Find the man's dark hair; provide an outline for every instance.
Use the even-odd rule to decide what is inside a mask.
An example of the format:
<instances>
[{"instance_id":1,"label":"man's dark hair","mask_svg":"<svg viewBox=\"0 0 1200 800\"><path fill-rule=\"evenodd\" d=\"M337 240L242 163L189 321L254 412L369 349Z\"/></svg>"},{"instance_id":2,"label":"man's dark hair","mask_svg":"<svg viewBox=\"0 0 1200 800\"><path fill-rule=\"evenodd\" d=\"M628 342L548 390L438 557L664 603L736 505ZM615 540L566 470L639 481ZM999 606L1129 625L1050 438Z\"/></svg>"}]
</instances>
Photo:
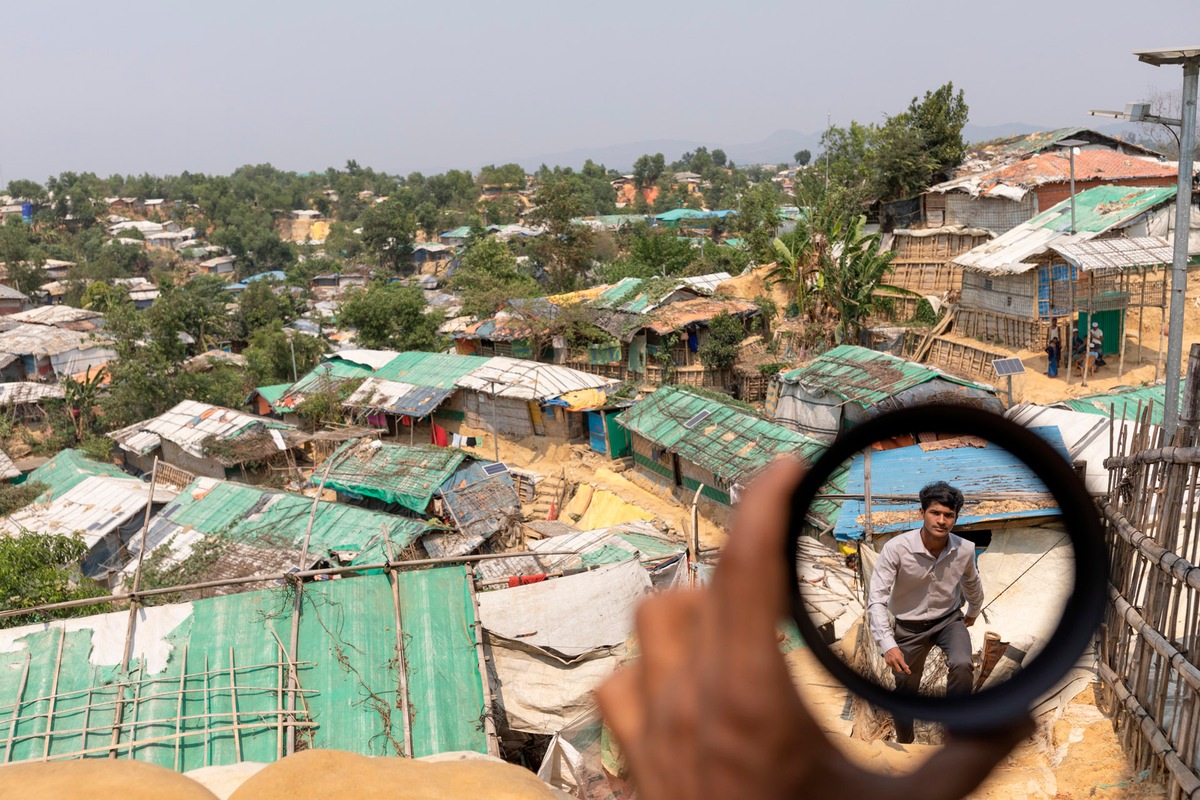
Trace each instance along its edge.
<instances>
[{"instance_id":1,"label":"man's dark hair","mask_svg":"<svg viewBox=\"0 0 1200 800\"><path fill-rule=\"evenodd\" d=\"M957 514L962 508L964 501L963 493L958 488L954 487L943 481L938 481L924 486L920 491L919 495L922 512L926 511L932 503L936 502L951 509Z\"/></svg>"}]
</instances>

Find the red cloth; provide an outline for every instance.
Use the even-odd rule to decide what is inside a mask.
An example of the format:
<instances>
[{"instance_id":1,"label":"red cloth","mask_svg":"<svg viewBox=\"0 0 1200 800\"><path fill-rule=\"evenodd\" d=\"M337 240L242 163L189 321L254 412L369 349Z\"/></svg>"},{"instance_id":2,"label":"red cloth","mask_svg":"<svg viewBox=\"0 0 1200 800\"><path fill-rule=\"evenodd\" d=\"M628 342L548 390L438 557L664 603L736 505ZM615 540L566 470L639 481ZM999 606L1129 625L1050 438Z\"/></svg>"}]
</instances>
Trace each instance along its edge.
<instances>
[{"instance_id":1,"label":"red cloth","mask_svg":"<svg viewBox=\"0 0 1200 800\"><path fill-rule=\"evenodd\" d=\"M545 573L540 574L517 576L509 576L508 583L509 588L515 588L519 586L542 582L548 578Z\"/></svg>"},{"instance_id":2,"label":"red cloth","mask_svg":"<svg viewBox=\"0 0 1200 800\"><path fill-rule=\"evenodd\" d=\"M431 431L432 443L438 446L445 447L449 445L449 436L448 431L435 423L431 423L432 426Z\"/></svg>"}]
</instances>

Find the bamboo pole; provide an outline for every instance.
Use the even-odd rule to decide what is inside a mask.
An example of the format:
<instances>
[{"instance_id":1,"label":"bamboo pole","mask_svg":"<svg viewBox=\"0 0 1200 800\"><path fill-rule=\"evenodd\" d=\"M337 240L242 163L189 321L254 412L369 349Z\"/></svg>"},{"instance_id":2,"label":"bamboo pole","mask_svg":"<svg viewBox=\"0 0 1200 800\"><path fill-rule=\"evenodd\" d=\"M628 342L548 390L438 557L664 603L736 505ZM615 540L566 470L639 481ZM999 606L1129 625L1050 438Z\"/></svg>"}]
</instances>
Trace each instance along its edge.
<instances>
[{"instance_id":1,"label":"bamboo pole","mask_svg":"<svg viewBox=\"0 0 1200 800\"><path fill-rule=\"evenodd\" d=\"M31 654L27 654L16 696L17 699L10 724L6 746L4 762L9 763L15 746L15 734L17 725L20 718L19 714L25 689L27 684L30 667Z\"/></svg>"},{"instance_id":2,"label":"bamboo pole","mask_svg":"<svg viewBox=\"0 0 1200 800\"><path fill-rule=\"evenodd\" d=\"M430 566L444 564L472 563L480 561L535 556L562 555L579 555L573 551L521 551L517 552L482 554L405 560L290 572L283 572L230 578L134 592L125 594L48 604L31 608L0 610L0 618L85 606L130 602L135 599L244 584L275 581L299 580L326 575L342 575L398 568Z\"/></svg>"},{"instance_id":3,"label":"bamboo pole","mask_svg":"<svg viewBox=\"0 0 1200 800\"><path fill-rule=\"evenodd\" d=\"M235 750L237 763L241 763L243 759L243 754L238 714L235 657L232 645L229 649L229 670L232 722L234 730Z\"/></svg>"},{"instance_id":4,"label":"bamboo pole","mask_svg":"<svg viewBox=\"0 0 1200 800\"><path fill-rule=\"evenodd\" d=\"M176 735L182 732L182 724L183 710L186 692L188 643L182 645L180 678L176 710ZM180 773L181 759L180 747L182 739L176 739L174 750L174 770Z\"/></svg>"},{"instance_id":5,"label":"bamboo pole","mask_svg":"<svg viewBox=\"0 0 1200 800\"><path fill-rule=\"evenodd\" d=\"M174 740L178 738L202 734L201 731L190 731L180 734L167 734L142 740L136 743L137 747L144 747L151 744L158 744ZM112 748L108 745L81 749L73 752L61 754L61 758L66 759L75 758L108 751ZM267 721L242 723L236 727L244 731L271 727L274 723ZM212 728L203 733L207 736L231 732L235 725ZM299 728L306 729L319 727L317 723L309 721L298 721L294 724ZM129 749L130 742L119 743L117 749ZM37 758L32 758L10 763L26 763L32 761L41 761ZM270 713L285 714L287 709L281 709Z\"/></svg>"},{"instance_id":6,"label":"bamboo pole","mask_svg":"<svg viewBox=\"0 0 1200 800\"><path fill-rule=\"evenodd\" d=\"M53 721L56 704L56 697L61 671L63 652L65 644L66 634L65 627L59 627L60 633L51 688L51 696L48 702L48 709L46 717L46 733L43 751L43 760L48 760L50 752L53 727Z\"/></svg>"},{"instance_id":7,"label":"bamboo pole","mask_svg":"<svg viewBox=\"0 0 1200 800\"><path fill-rule=\"evenodd\" d=\"M210 755L213 738L210 723L210 718L211 714L210 710L209 681L209 657L205 653L203 685L204 691L202 697L204 705L203 724L204 730L203 753L203 766L207 767L211 765L211 759Z\"/></svg>"},{"instance_id":8,"label":"bamboo pole","mask_svg":"<svg viewBox=\"0 0 1200 800\"><path fill-rule=\"evenodd\" d=\"M396 641L396 651L399 676L398 687L402 717L404 742L404 756L413 758L410 699L408 689L406 652L404 640L402 612L399 594L399 581L397 571L388 569L387 573L392 592ZM388 562L394 561L393 546L385 523L381 523Z\"/></svg>"}]
</instances>

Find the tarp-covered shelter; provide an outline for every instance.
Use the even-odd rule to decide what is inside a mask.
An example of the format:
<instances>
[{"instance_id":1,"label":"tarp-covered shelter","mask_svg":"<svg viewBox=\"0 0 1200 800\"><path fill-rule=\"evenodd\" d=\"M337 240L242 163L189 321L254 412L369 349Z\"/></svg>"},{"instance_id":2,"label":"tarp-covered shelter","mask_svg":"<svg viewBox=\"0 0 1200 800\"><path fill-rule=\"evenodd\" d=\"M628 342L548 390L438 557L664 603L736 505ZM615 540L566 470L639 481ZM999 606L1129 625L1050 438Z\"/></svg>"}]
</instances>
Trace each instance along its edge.
<instances>
[{"instance_id":1,"label":"tarp-covered shelter","mask_svg":"<svg viewBox=\"0 0 1200 800\"><path fill-rule=\"evenodd\" d=\"M26 481L42 483L48 488L37 498L37 502L45 502L66 493L90 477L101 476L120 478L128 478L128 474L113 464L96 461L90 458L81 450L69 448L59 452L48 461L29 473Z\"/></svg>"},{"instance_id":2,"label":"tarp-covered shelter","mask_svg":"<svg viewBox=\"0 0 1200 800\"><path fill-rule=\"evenodd\" d=\"M444 511L457 530L455 533L432 533L423 540L427 554L433 557L442 557L469 553L498 534L508 534L503 538L510 540L519 538L520 502L511 474L503 464L466 461L440 486L439 493Z\"/></svg>"},{"instance_id":3,"label":"tarp-covered shelter","mask_svg":"<svg viewBox=\"0 0 1200 800\"><path fill-rule=\"evenodd\" d=\"M832 535L839 540L860 539L868 529L872 535L912 530L922 525L918 492L927 483L943 480L960 489L966 501L957 519L957 527L1003 526L1015 520L1032 521L1061 516L1057 503L1033 470L999 444L975 436L955 439L937 440L904 447L860 453L851 460L844 484L844 497ZM1046 426L1035 430L1066 462L1071 460L1057 427ZM871 505L866 504L868 474ZM868 454L870 459L869 473L866 467Z\"/></svg>"},{"instance_id":4,"label":"tarp-covered shelter","mask_svg":"<svg viewBox=\"0 0 1200 800\"><path fill-rule=\"evenodd\" d=\"M204 554L204 581L274 572L281 562L272 552L285 553L284 564L308 569L318 563L381 563L387 560L385 529L394 555L417 542L430 527L424 522L327 501L317 501L314 515L312 498L292 493L268 490L244 484L200 477L186 487L154 517L146 534L146 556L160 568L184 562L200 549ZM307 564L297 565L307 536L308 544ZM141 549L140 539L129 544L131 556L135 558ZM132 563L124 572L132 578ZM308 523L311 515L313 521L310 533Z\"/></svg>"},{"instance_id":5,"label":"tarp-covered shelter","mask_svg":"<svg viewBox=\"0 0 1200 800\"><path fill-rule=\"evenodd\" d=\"M424 445L387 444L376 440L355 440L346 443L331 455L326 464L318 465L314 474L314 482L324 479L324 486L354 499L371 498L386 506L397 505L421 515L426 514L433 498L468 455L459 449Z\"/></svg>"},{"instance_id":6,"label":"tarp-covered shelter","mask_svg":"<svg viewBox=\"0 0 1200 800\"><path fill-rule=\"evenodd\" d=\"M284 587L141 608L131 623L128 610L0 630L0 747L9 763L116 756L136 759L180 772L243 762L272 763L291 750L326 748L373 756L422 756L451 751L498 752L482 720L488 712L471 584L463 566L447 567L308 583L299 608L295 655L291 653L293 590ZM296 671L295 715L288 713L290 663ZM131 632L127 670L124 660L127 627ZM410 719L411 741L405 741L405 712Z\"/></svg>"},{"instance_id":7,"label":"tarp-covered shelter","mask_svg":"<svg viewBox=\"0 0 1200 800\"><path fill-rule=\"evenodd\" d=\"M912 362L884 353L850 345L840 345L798 368L781 373L777 377L778 398L774 410L774 421L807 435L829 441L849 427L886 411L932 401L970 405L1002 414L1003 406L992 387L952 376L936 368Z\"/></svg>"},{"instance_id":8,"label":"tarp-covered shelter","mask_svg":"<svg viewBox=\"0 0 1200 800\"><path fill-rule=\"evenodd\" d=\"M820 442L733 406L677 387L663 387L634 405L615 419L630 432L635 467L644 475L663 485L695 491L703 486L702 495L725 505L733 505L735 487L743 487L778 455L790 453L810 461L825 447Z\"/></svg>"},{"instance_id":9,"label":"tarp-covered shelter","mask_svg":"<svg viewBox=\"0 0 1200 800\"><path fill-rule=\"evenodd\" d=\"M289 450L302 444L306 438L290 424L185 399L163 414L107 434L117 442L127 467L150 472L154 455L159 454L162 460L198 475L224 478L228 469L252 462L266 462L281 456L286 458Z\"/></svg>"},{"instance_id":10,"label":"tarp-covered shelter","mask_svg":"<svg viewBox=\"0 0 1200 800\"><path fill-rule=\"evenodd\" d=\"M1111 443L1117 441L1124 427L1127 439L1133 435L1135 423L1132 419L1123 422L1120 413L1116 414L1115 427L1107 414L1087 413L1072 409L1021 403L1005 412L1006 417L1036 431L1052 428L1058 431L1073 464L1085 466L1084 480L1089 493L1095 496L1107 495L1109 491L1109 471L1103 463L1111 454Z\"/></svg>"},{"instance_id":11,"label":"tarp-covered shelter","mask_svg":"<svg viewBox=\"0 0 1200 800\"><path fill-rule=\"evenodd\" d=\"M650 577L634 557L620 562L601 566L592 571L479 594L479 611L491 656L490 665L495 672L496 701L510 730L527 733L554 734L593 703L592 692L618 665L625 654L625 644L633 629L635 608L651 590Z\"/></svg>"}]
</instances>

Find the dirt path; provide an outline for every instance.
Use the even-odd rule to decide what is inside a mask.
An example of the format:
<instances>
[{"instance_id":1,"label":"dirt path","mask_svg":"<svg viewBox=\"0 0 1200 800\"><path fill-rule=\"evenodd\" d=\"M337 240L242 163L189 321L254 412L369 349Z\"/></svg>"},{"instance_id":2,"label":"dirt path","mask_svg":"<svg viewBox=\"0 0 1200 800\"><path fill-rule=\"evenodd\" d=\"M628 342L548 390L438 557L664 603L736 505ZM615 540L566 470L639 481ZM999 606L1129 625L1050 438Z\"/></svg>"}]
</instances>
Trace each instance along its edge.
<instances>
[{"instance_id":1,"label":"dirt path","mask_svg":"<svg viewBox=\"0 0 1200 800\"><path fill-rule=\"evenodd\" d=\"M1111 797L1156 800L1167 797L1162 785L1138 782L1116 740L1110 723L1096 707L1090 689L1068 704L1060 715L1048 715L1040 719L1035 737L1019 746L970 797L974 800L997 800L1015 798L1070 800ZM818 722L849 757L868 769L892 774L912 771L937 748L933 746L878 741L868 742L849 736L850 723L845 719L847 692L818 663L808 649L801 647L788 655L789 664L802 696Z\"/></svg>"}]
</instances>

